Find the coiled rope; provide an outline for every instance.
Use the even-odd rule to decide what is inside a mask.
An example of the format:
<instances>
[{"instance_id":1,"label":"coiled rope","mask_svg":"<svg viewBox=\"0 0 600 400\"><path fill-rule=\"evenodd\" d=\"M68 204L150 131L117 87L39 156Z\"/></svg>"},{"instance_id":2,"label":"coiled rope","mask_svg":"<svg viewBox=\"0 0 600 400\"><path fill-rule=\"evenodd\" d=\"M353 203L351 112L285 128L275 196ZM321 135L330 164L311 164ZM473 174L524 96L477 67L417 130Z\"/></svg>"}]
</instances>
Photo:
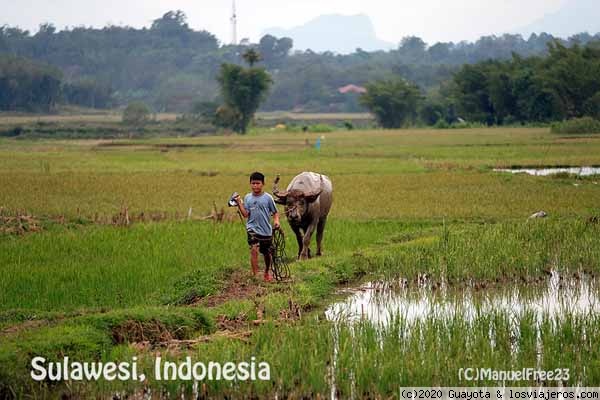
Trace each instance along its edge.
<instances>
[{"instance_id":1,"label":"coiled rope","mask_svg":"<svg viewBox=\"0 0 600 400\"><path fill-rule=\"evenodd\" d=\"M272 260L271 267L274 276L277 281L288 279L291 275L289 266L287 262L287 256L285 250L285 236L283 231L280 227L279 229L273 229L273 245L271 249Z\"/></svg>"}]
</instances>

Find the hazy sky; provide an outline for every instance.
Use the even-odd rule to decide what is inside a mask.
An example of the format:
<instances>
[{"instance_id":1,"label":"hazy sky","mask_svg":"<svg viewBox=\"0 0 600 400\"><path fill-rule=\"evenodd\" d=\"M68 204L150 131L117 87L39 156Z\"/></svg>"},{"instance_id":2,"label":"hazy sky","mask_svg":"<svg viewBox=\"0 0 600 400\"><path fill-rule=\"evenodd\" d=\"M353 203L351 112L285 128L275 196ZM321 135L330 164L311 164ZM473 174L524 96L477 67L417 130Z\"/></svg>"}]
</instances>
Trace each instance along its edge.
<instances>
[{"instance_id":1,"label":"hazy sky","mask_svg":"<svg viewBox=\"0 0 600 400\"><path fill-rule=\"evenodd\" d=\"M257 41L262 30L272 27L288 28L302 24L319 15L335 13L349 15L361 13L370 16L380 39L396 43L404 36L413 35L421 37L430 44L439 41L473 40L483 35L511 32L557 10L568 0L369 0L237 0L238 16L238 37ZM216 34L221 41L229 42L231 38L229 19L231 12L231 0L208 1L204 0L68 0L0 0L0 24L17 25L35 33L40 23L52 22L60 29L79 25L101 27L107 24L128 25L136 27L149 26L152 20L170 10L181 9L187 14L190 26L195 29L204 29Z\"/></svg>"}]
</instances>

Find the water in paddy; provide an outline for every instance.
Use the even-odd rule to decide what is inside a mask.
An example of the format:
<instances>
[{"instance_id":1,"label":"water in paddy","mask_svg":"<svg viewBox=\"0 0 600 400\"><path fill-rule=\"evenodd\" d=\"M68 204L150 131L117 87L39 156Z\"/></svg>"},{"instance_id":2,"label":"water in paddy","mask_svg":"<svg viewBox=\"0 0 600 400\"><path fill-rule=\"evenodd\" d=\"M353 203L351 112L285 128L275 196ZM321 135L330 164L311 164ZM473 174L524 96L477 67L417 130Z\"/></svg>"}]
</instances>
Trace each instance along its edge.
<instances>
[{"instance_id":1,"label":"water in paddy","mask_svg":"<svg viewBox=\"0 0 600 400\"><path fill-rule=\"evenodd\" d=\"M557 322L570 315L584 316L600 314L599 291L595 281L584 275L579 275L575 278L562 278L558 273L553 271L546 282L538 285L516 285L510 284L499 288L479 290L433 285L425 279L419 279L419 284L408 285L406 280L402 279L391 282L370 282L358 288L346 290L347 297L343 300L330 305L325 312L326 317L334 323L332 327L333 345L332 352L333 356L330 368L330 399L337 399L337 383L335 379L339 354L338 330L339 322L352 324L358 321L369 321L380 329L384 329L393 321L402 320L408 328L407 334L411 331L411 325L421 322L425 323L433 319L447 321L457 318L472 323L480 316L491 313L502 314L509 316L511 336L519 337L519 321L524 317L533 316L537 326L536 333L537 363L536 367L540 368L543 352L540 326L545 319ZM511 346L511 352L515 353L519 348L516 340ZM494 336L490 330L489 342L494 345Z\"/></svg>"},{"instance_id":2,"label":"water in paddy","mask_svg":"<svg viewBox=\"0 0 600 400\"><path fill-rule=\"evenodd\" d=\"M482 290L449 288L443 285L434 290L426 282L419 285L408 286L404 280L389 282L370 282L356 289L349 290L349 296L344 300L330 305L326 311L326 317L331 320L352 321L366 319L377 325L385 326L393 317L400 317L408 323L431 318L448 319L458 316L471 321L478 315L494 312L520 317L527 313L533 313L540 322L544 316L559 317L563 315L583 315L600 313L600 304L597 287L594 281L583 275L578 278L561 279L559 273L553 272L547 282L540 285L510 285L506 287Z\"/></svg>"},{"instance_id":3,"label":"water in paddy","mask_svg":"<svg viewBox=\"0 0 600 400\"><path fill-rule=\"evenodd\" d=\"M585 176L600 175L600 167L585 167L573 167L551 168L526 168L504 169L494 169L495 172L507 172L515 174L518 173L525 173L529 175L540 176L546 176L561 173L566 173L581 176Z\"/></svg>"}]
</instances>

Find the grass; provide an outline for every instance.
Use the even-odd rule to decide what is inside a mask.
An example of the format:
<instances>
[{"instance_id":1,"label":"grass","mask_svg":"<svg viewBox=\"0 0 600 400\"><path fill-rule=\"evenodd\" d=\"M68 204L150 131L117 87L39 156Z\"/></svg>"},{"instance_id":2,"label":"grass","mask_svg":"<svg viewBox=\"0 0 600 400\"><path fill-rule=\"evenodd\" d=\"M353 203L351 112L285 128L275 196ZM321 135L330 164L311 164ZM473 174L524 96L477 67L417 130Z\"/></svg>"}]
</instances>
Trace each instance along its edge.
<instances>
[{"instance_id":1,"label":"grass","mask_svg":"<svg viewBox=\"0 0 600 400\"><path fill-rule=\"evenodd\" d=\"M556 179L469 171L460 173L437 171L424 173L400 173L396 175L373 175L360 172L347 175L331 175L336 193L336 204L331 217L354 220L383 219L475 219L526 218L534 212L544 210L554 216L571 216L597 213L599 209L597 199L600 194L600 187L595 180ZM209 172L192 171L145 173L91 173L69 172L53 173L50 162L50 174L41 172L37 173L17 172L12 173L0 172L3 190L0 196L4 208L26 210L37 215L63 215L75 217L81 214L91 219L97 212L102 216L113 216L125 205L134 213L167 212L172 215L185 216L191 206L195 215L206 215L212 210L214 202L221 208L233 191L243 192L248 178L241 172L235 176L203 176ZM283 182L290 178L284 175ZM575 187L574 181L582 184Z\"/></svg>"},{"instance_id":2,"label":"grass","mask_svg":"<svg viewBox=\"0 0 600 400\"><path fill-rule=\"evenodd\" d=\"M209 316L201 310L190 308L163 308L139 307L121 311L114 311L91 315L86 315L42 324L35 329L21 331L3 336L3 344L0 350L0 393L3 398L15 397L20 398L33 391L52 393L60 384L38 384L28 379L30 360L36 356L41 356L49 360L56 360L68 355L71 360L90 360L107 361L122 358L124 354L129 354L129 361L134 354L127 350L126 343L145 341L156 344L173 338L186 339L198 334L210 333L214 328Z\"/></svg>"},{"instance_id":3,"label":"grass","mask_svg":"<svg viewBox=\"0 0 600 400\"><path fill-rule=\"evenodd\" d=\"M517 370L525 367L552 370L559 368L568 368L570 372L569 386L581 381L591 385L597 384L599 376L581 366L595 365L598 353L591 338L598 338L600 323L598 317L575 318L565 321L557 321L550 317L545 318L540 329L540 343L543 349L539 366L537 362L536 323L534 319L526 315L515 321L511 315L499 313L477 315L472 323L458 315L444 322L431 318L410 327L399 317L387 330L381 331L371 324L364 322L351 328L342 327L339 332L339 354L344 355L337 360L338 381L343 398L352 392L352 374L355 382L355 389L363 398L379 394L391 396L400 386L494 386L502 383L494 380L472 381L460 381L458 373L460 368L472 367L491 368L498 370ZM524 380L513 384L526 386L535 385L533 381ZM516 323L520 328L516 333L509 328ZM495 339L494 343L490 339L491 331ZM559 382L547 382L553 387Z\"/></svg>"},{"instance_id":4,"label":"grass","mask_svg":"<svg viewBox=\"0 0 600 400\"><path fill-rule=\"evenodd\" d=\"M51 231L26 237L5 237L0 242L0 263L4 277L0 284L0 311L27 309L46 311L56 310L71 311L83 308L99 309L132 307L138 304L154 304L175 303L193 293L197 298L217 293L229 274L235 271L248 271L248 249L244 227L238 223L215 224L207 222L137 224L129 228L116 229L111 226L91 226L75 229L56 228ZM366 246L403 228L400 222L362 223L332 221L328 229L329 240L325 243L325 251L340 256L348 252L347 247ZM288 229L288 253L292 257L297 250Z\"/></svg>"},{"instance_id":5,"label":"grass","mask_svg":"<svg viewBox=\"0 0 600 400\"><path fill-rule=\"evenodd\" d=\"M334 351L337 345L335 379L340 398L394 396L398 386L467 385L458 381L458 367L479 366L510 369L534 366L537 333L530 318L519 320L519 336L515 338L507 315L480 315L469 327L461 317L443 323L433 318L409 329L400 316L386 331L366 323L333 325L322 320L323 307L335 298L335 288L368 279L404 277L412 282L423 274L456 285L486 284L513 285L516 281L537 282L552 268L566 274L584 271L597 275L600 271L600 227L592 217L600 215L600 178L514 176L491 171L497 166L600 165L600 140L595 137L563 137L541 129L493 128L464 130L336 131L323 134L259 131L248 137L222 136L112 140L21 140L0 137L0 206L11 212L22 210L43 218L43 232L21 236L0 234L0 397L20 397L33 392L39 397L102 397L122 390L131 393L140 389L134 383L32 384L26 369L32 353L56 357L65 354L85 360L115 360L139 355L144 365L150 365L156 350L175 360L190 355L203 360L244 360L254 356L272 363L273 381L246 385L209 381L201 390L214 397L323 397L329 395ZM248 252L242 224L184 221L190 206L195 217L209 213L215 203L220 208L234 191L247 192L247 175L255 169L267 174L267 190L277 172L285 183L303 169L326 173L333 179L335 200L325 233L324 257L292 265L293 282L268 286L248 278L249 296L227 298L213 307L199 301L227 290L233 276L247 276ZM597 364L598 317L593 316L544 322L539 329L544 349L543 368L572 368L571 384L598 385L600 376L592 371ZM107 221L126 204L132 214L166 213L167 221L120 227L92 222L96 219ZM236 330L250 330L252 336L246 341L216 335L218 315L244 320ZM163 335L186 339L208 334L209 341L170 352L158 343ZM174 394L193 391L190 382L150 383L153 388ZM305 315L299 321L279 323L280 314L296 303ZM151 351L138 349L141 333L159 347ZM297 246L286 223L288 254L294 256ZM541 209L549 213L547 220L527 220L528 216ZM320 152L304 145L325 134ZM255 328L247 322L260 316L270 322ZM496 345L489 341L490 328L495 333ZM510 352L515 339L519 346L518 353Z\"/></svg>"},{"instance_id":6,"label":"grass","mask_svg":"<svg viewBox=\"0 0 600 400\"><path fill-rule=\"evenodd\" d=\"M546 370L569 369L569 379L561 382L549 381L548 386L571 385L597 386L600 378L596 368L599 352L596 344L600 337L600 320L597 316L579 317L563 320L546 317L539 326L531 316L525 315L516 320L511 315L501 313L479 314L471 322L459 315L443 322L433 317L409 326L400 316L385 330L366 321L350 326L319 322L311 319L282 330L270 323L254 330L252 343L248 344L236 340L220 339L202 344L184 353L167 353L162 356L168 360L181 360L188 354L195 361L239 362L249 360L256 355L271 366L271 381L239 383L222 381L205 381L201 390L208 396L261 397L277 395L287 397L327 397L334 383L336 395L341 398L382 396L393 397L401 387L462 386L496 386L504 382L491 379L476 381L461 380L459 373L460 368L488 368L507 371L528 368ZM74 325L68 328L41 330L38 334L63 337L63 341L54 339L65 346L64 338L95 339L98 344L84 349L79 346L80 355L104 354L101 359L107 358L121 360L130 358L134 354L122 346L107 350L107 336L84 326ZM101 383L96 386L74 382L66 393L83 397L96 393L116 392L128 387L129 383ZM192 394L193 382L158 382L151 378L151 385L158 391ZM141 371L152 371L152 357L142 353L140 364ZM534 380L511 381L509 386L537 386ZM545 349L538 358L538 345ZM519 330L511 329L517 323ZM489 340L492 333L494 341Z\"/></svg>"},{"instance_id":7,"label":"grass","mask_svg":"<svg viewBox=\"0 0 600 400\"><path fill-rule=\"evenodd\" d=\"M91 141L45 141L23 142L7 139L0 141L0 182L4 189L0 194L0 204L9 209L25 209L37 214L77 215L77 209L90 216L99 213L113 215L124 204L137 211L166 211L183 214L191 207L202 212L212 209L213 201L221 205L233 190L243 191L247 184L248 171L261 170L267 174L269 188L274 175L280 172L284 183L301 170L310 169L331 175L338 200L331 216L347 219L497 218L522 218L542 209L552 214L575 215L597 212L600 189L597 180L587 180L580 186L574 186L569 179L550 180L545 178L491 173L490 168L517 165L600 165L600 140L569 140L552 135L541 129L488 129L456 132L410 131L338 132L326 135L321 152L303 146L304 138L316 139L316 134L268 134L252 137L212 137L192 139L159 139L115 142L123 146L102 146L107 142ZM167 144L190 147L163 148Z\"/></svg>"},{"instance_id":8,"label":"grass","mask_svg":"<svg viewBox=\"0 0 600 400\"><path fill-rule=\"evenodd\" d=\"M293 267L295 283L287 288L272 287L264 297L253 299L265 305L266 314L274 318L289 300L304 306L319 307L337 285L355 282L365 276L392 279L401 276L413 280L422 273L439 280L442 275L454 283L505 278L509 285L516 278L539 278L551 267L565 274L581 270L597 274L600 244L599 228L579 221L558 220L484 225L475 224L461 225L459 230L432 224L402 225L397 222L337 224L329 247L331 255ZM133 264L119 266L128 273L87 270L81 261L82 276L70 271L60 271L61 255L68 259L74 250L86 248L87 239L80 238L46 249L45 256L53 262L44 272L31 273L25 260L18 270L27 272L8 279L2 304L7 308L3 314L6 326L14 326L16 321L38 321L42 325L10 336L0 365L18 365L21 372L33 353L48 357L61 352L85 359L98 359L116 351L123 343L114 339L115 327L131 325L130 321L158 321L172 331L181 332L181 327L193 326L182 338L195 337L200 330L209 331L215 315L222 313L232 316L244 312L256 317L254 304L235 300L211 310L200 325L177 319L177 315L202 315L202 308L159 306L167 298L177 298L192 288L199 293L210 293L227 272L210 270L211 263L204 263L205 268L186 275L184 268L169 270L168 266L149 268L160 275L155 282ZM358 329L340 324L337 381L342 396L359 389L364 395L388 393L398 387L398 373L405 385L416 382L425 386L450 382L459 385L452 373L475 359L478 365L509 369L521 365L531 366L531 335L518 339L525 343L518 358L510 358L511 327L505 314L491 320L486 315L466 329L464 319L441 325L434 319L414 328L403 327L401 318L381 333L362 323ZM244 360L255 354L268 361L275 371L275 387L259 383L232 388L223 382L209 382L207 392L224 394L277 393L294 396L328 392L327 367L332 364L332 332L328 324L312 324L310 317L298 327L264 327L255 332L249 345L230 340L220 340L196 347L191 353L205 360ZM549 349L570 347L580 349L582 339L588 348L598 327L598 320L568 320L542 324ZM187 229L198 232L215 226L187 224L156 224L134 227L139 230L107 228L127 236L129 243L158 239L150 258L175 245L164 238L179 234L188 235ZM545 362L549 369L571 367L576 379L593 386L600 377L588 376L577 365L591 365L595 353L581 354L564 362L560 350L547 350ZM39 294L42 287L26 281L28 275L44 277L46 286L55 288L57 295ZM497 330L497 343L492 350L489 343L489 323ZM104 297L94 293L78 297L93 285L106 292ZM132 256L144 267L144 244ZM135 332L124 337L125 344L140 341L140 336ZM213 254L227 254L234 258L244 258L245 248L236 254L212 250ZM532 321L524 320L520 331L523 336L531 330ZM177 244L177 254L186 254L185 239ZM179 392L181 385L173 382L164 389ZM106 257L116 261L123 256L111 250ZM439 364L438 355L443 349L451 349L443 354L446 364ZM219 232L212 231L213 247L219 243ZM19 306L30 310L15 311L14 299L20 300ZM41 240L44 234L28 236L26 240ZM211 277L214 281L194 280L198 275ZM95 236L97 227L79 234ZM115 293L128 293L124 303ZM356 388L351 388L350 370L354 376ZM54 315L50 310L65 310L66 314ZM71 287L60 287L71 276ZM104 390L85 385L80 390ZM217 225L226 231L237 226ZM584 324L586 335L583 339L573 333L582 334ZM172 354L176 359L190 352ZM147 364L152 364L152 357L146 353ZM28 384L17 379L22 390ZM417 342L423 337L428 338L424 343ZM34 251L30 257L40 259ZM426 351L413 351L424 346ZM51 233L60 236L69 232ZM398 329L405 333L397 337ZM378 382L376 376L386 377Z\"/></svg>"}]
</instances>

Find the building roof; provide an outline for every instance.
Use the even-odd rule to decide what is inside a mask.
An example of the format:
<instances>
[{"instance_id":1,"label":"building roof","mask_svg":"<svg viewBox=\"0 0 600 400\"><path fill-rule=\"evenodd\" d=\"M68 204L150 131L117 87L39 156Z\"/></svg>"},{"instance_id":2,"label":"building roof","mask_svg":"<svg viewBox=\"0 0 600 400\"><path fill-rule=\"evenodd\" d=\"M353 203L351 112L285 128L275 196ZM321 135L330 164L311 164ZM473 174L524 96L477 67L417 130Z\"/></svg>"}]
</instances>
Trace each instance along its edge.
<instances>
[{"instance_id":1,"label":"building roof","mask_svg":"<svg viewBox=\"0 0 600 400\"><path fill-rule=\"evenodd\" d=\"M366 88L352 84L348 84L348 85L338 88L338 92L343 94L350 93L357 93L361 94L367 92Z\"/></svg>"}]
</instances>

